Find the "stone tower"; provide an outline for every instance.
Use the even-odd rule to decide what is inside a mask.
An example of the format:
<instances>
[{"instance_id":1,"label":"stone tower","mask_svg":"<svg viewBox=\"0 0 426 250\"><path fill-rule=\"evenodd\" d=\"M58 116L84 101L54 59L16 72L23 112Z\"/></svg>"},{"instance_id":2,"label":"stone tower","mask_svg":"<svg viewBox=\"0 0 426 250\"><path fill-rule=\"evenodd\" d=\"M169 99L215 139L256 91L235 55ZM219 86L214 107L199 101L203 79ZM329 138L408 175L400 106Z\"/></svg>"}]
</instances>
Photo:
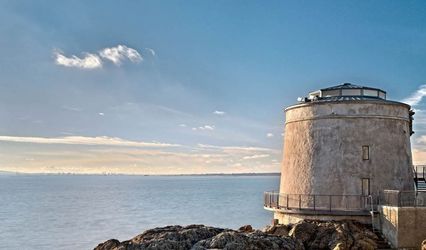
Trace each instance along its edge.
<instances>
[{"instance_id":1,"label":"stone tower","mask_svg":"<svg viewBox=\"0 0 426 250\"><path fill-rule=\"evenodd\" d=\"M309 93L308 97L299 98L299 103L286 108L284 150L279 195L275 198L279 209L275 209L275 217L282 223L289 223L299 219L320 217L334 219L363 216L369 199L379 199L381 192L386 189L401 190L413 190L414 186L410 140L412 129L412 112L409 105L399 102L386 100L386 92L379 89L345 83L340 85L323 89Z\"/></svg>"}]
</instances>

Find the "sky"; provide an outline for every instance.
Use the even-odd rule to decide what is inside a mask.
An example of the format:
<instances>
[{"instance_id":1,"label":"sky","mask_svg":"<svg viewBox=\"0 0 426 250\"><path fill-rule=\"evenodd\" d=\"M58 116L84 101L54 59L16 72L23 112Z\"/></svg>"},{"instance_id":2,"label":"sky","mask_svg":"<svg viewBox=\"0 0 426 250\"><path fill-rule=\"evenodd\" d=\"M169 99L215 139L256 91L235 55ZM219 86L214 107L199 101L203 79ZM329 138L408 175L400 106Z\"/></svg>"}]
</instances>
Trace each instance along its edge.
<instances>
[{"instance_id":1,"label":"sky","mask_svg":"<svg viewBox=\"0 0 426 250\"><path fill-rule=\"evenodd\" d=\"M386 89L388 99L409 102L416 111L414 128L416 133L411 137L415 164L426 163L426 47L426 1L172 1L16 1L1 0L0 5L0 109L0 171L31 173L82 173L166 174L266 172L279 172L283 146L284 108L295 103L297 98L311 91L345 82Z\"/></svg>"}]
</instances>

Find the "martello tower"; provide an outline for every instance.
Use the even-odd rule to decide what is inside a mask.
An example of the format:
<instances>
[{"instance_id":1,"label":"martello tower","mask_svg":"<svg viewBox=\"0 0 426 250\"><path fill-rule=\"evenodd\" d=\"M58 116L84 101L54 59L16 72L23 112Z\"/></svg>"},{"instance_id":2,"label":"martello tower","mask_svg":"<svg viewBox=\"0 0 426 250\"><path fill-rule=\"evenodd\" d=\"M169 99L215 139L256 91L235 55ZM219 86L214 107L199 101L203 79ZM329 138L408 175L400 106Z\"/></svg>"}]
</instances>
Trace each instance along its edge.
<instances>
[{"instance_id":1,"label":"martello tower","mask_svg":"<svg viewBox=\"0 0 426 250\"><path fill-rule=\"evenodd\" d=\"M340 85L322 89L309 93L307 97L299 98L298 103L285 109L285 125L284 148L279 194L264 199L272 199L276 204L274 217L282 223L294 222L300 219L316 217L335 219L351 217L358 217L362 220L369 199L378 199L384 190L414 190L410 136L412 132L412 112L409 105L386 99L386 92L380 89L344 83Z\"/></svg>"}]
</instances>

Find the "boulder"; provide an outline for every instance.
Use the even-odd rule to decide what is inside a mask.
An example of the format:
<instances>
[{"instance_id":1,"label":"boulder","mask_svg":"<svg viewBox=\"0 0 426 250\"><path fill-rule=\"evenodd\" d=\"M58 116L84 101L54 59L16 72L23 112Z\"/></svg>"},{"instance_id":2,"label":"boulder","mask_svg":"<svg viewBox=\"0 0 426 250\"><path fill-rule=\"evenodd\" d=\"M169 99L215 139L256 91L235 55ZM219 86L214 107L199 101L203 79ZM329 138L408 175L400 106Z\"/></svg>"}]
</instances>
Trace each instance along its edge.
<instances>
[{"instance_id":1,"label":"boulder","mask_svg":"<svg viewBox=\"0 0 426 250\"><path fill-rule=\"evenodd\" d=\"M96 247L94 248L97 250L106 250L113 249L119 246L120 244L121 243L117 240L115 239L111 239L104 242L105 243L101 243Z\"/></svg>"},{"instance_id":2,"label":"boulder","mask_svg":"<svg viewBox=\"0 0 426 250\"><path fill-rule=\"evenodd\" d=\"M282 236L288 236L291 229L291 225L285 225L279 224L277 225L269 226L264 229L263 232L270 234Z\"/></svg>"},{"instance_id":3,"label":"boulder","mask_svg":"<svg viewBox=\"0 0 426 250\"><path fill-rule=\"evenodd\" d=\"M251 225L245 225L239 228L239 231L246 232L250 232L254 231Z\"/></svg>"},{"instance_id":4,"label":"boulder","mask_svg":"<svg viewBox=\"0 0 426 250\"><path fill-rule=\"evenodd\" d=\"M318 226L316 224L305 221L301 221L296 224L292 228L289 233L290 236L299 240L303 242L308 242L316 233L317 228Z\"/></svg>"}]
</instances>

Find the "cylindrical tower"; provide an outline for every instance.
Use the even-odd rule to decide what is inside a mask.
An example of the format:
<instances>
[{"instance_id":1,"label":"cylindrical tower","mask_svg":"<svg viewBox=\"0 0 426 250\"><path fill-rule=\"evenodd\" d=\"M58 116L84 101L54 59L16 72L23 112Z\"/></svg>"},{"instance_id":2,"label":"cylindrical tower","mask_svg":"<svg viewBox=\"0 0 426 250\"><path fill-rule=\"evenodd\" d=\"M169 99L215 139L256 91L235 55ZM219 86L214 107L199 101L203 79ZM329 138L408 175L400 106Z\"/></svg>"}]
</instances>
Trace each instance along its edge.
<instances>
[{"instance_id":1,"label":"cylindrical tower","mask_svg":"<svg viewBox=\"0 0 426 250\"><path fill-rule=\"evenodd\" d=\"M340 197L339 202L348 204L348 200L358 196L366 197L370 195L378 196L385 189L400 190L414 190L414 185L410 142L412 113L408 104L386 100L386 92L382 90L345 83L341 85L323 89L310 93L308 98L299 98L300 103L289 107L285 109L286 114L284 144L284 150L280 186L280 201L281 207L298 207L291 204L292 199L299 199L299 208L305 205L311 208L318 209L321 198L328 201L321 201L326 208L330 205L330 215L332 215L333 198Z\"/></svg>"}]
</instances>

